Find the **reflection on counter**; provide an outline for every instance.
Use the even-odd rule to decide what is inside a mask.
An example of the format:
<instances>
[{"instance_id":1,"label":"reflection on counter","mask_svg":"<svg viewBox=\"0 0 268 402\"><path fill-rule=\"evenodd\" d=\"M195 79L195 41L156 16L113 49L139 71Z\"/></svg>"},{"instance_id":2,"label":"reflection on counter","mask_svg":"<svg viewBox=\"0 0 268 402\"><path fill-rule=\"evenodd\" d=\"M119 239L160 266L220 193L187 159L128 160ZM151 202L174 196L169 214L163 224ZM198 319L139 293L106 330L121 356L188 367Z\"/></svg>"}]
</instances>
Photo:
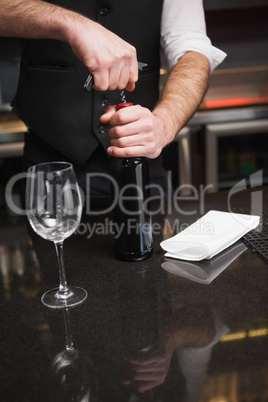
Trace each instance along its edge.
<instances>
[{"instance_id":1,"label":"reflection on counter","mask_svg":"<svg viewBox=\"0 0 268 402\"><path fill-rule=\"evenodd\" d=\"M247 402L256 401L266 401L268 396L267 386L262 385L268 383L268 377L267 368L263 369L245 370L241 372L235 370L231 372L224 372L213 375L211 375L207 378L206 385L203 390L202 397L198 402L215 402L233 401L238 402L243 401ZM215 400L210 396L216 393L219 397Z\"/></svg>"},{"instance_id":2,"label":"reflection on counter","mask_svg":"<svg viewBox=\"0 0 268 402\"><path fill-rule=\"evenodd\" d=\"M124 385L131 387L131 394L127 402L152 401L157 402L179 400L185 402L197 401L204 385L213 347L229 331L229 327L223 322L220 312L214 307L201 304L191 305L183 305L173 310L167 297L164 311L160 303L159 287L167 288L168 283L166 275L155 276L155 271L150 269L143 264L140 268L131 267L131 270L121 270L118 283L120 316L122 317L121 324L124 366L123 364L123 376L119 377ZM169 381L173 381L172 394L168 393ZM175 371L175 378L170 377L170 371ZM170 399L166 399L168 394Z\"/></svg>"},{"instance_id":3,"label":"reflection on counter","mask_svg":"<svg viewBox=\"0 0 268 402\"><path fill-rule=\"evenodd\" d=\"M0 289L0 308L5 325L1 326L0 337L5 340L1 356L1 397L6 401L15 400L19 392L22 401L123 402L185 402L254 401L258 397L267 397L267 347L268 331L266 278L268 269L265 263L253 271L246 263L248 250L239 242L209 261L183 266L180 261L164 260L159 246L151 259L138 263L124 263L111 258L113 240L112 236L105 237L105 242L96 243L95 236L88 240L85 235L72 236L66 248L66 263L69 275L73 277L88 290L88 299L79 307L71 310L55 311L44 307L40 300L40 292L57 279L56 260L53 245L27 230L27 222L13 217L18 225L3 226L4 233L1 238L0 263L3 285ZM168 262L173 263L173 272L163 265Z\"/></svg>"},{"instance_id":4,"label":"reflection on counter","mask_svg":"<svg viewBox=\"0 0 268 402\"><path fill-rule=\"evenodd\" d=\"M27 299L35 298L39 292L39 287L41 279L40 266L30 240L28 239L21 242L6 245L4 244L0 245L0 273L1 271L4 298L8 300L19 295Z\"/></svg>"},{"instance_id":5,"label":"reflection on counter","mask_svg":"<svg viewBox=\"0 0 268 402\"><path fill-rule=\"evenodd\" d=\"M96 387L96 376L95 369L91 360L85 354L81 353L74 347L71 329L71 321L69 309L63 309L63 314L66 339L66 345L64 350L57 354L51 363L49 375L49 387L51 400L59 402L97 402Z\"/></svg>"},{"instance_id":6,"label":"reflection on counter","mask_svg":"<svg viewBox=\"0 0 268 402\"><path fill-rule=\"evenodd\" d=\"M157 298L153 273L145 264L137 267L133 266L131 270L126 269L126 272L122 273L119 278L119 285L118 290L119 294L119 298L121 337L122 346L124 350L124 354L146 355L157 347L159 335L158 333ZM150 320L147 319L150 315Z\"/></svg>"},{"instance_id":7,"label":"reflection on counter","mask_svg":"<svg viewBox=\"0 0 268 402\"><path fill-rule=\"evenodd\" d=\"M177 261L176 260L167 258L163 264L162 263L162 268L169 272L199 283L209 284L216 278L234 261L247 249L246 245L242 242L238 242L233 245L211 259L209 260L204 260L197 262L193 262L185 261L181 260Z\"/></svg>"}]
</instances>

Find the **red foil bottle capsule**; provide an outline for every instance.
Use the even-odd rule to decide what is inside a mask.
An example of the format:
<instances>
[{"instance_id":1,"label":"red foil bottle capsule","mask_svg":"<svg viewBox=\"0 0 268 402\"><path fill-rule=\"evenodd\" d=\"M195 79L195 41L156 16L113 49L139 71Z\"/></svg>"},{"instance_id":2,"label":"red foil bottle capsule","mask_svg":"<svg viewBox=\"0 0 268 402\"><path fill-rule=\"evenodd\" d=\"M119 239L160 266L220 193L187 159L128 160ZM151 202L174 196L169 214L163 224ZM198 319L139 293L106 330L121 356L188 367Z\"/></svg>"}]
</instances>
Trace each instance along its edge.
<instances>
[{"instance_id":1,"label":"red foil bottle capsule","mask_svg":"<svg viewBox=\"0 0 268 402\"><path fill-rule=\"evenodd\" d=\"M144 157L121 158L111 157L110 164L110 168L111 176L114 178L117 188L115 192L113 188L113 196L118 197L113 210L114 222L117 226L117 233L121 233L115 239L115 254L118 259L125 261L140 261L149 258L153 251L153 244L151 215L149 209L149 199L150 195L149 184L149 172L148 159ZM118 110L122 108L132 106L132 103L122 103L117 105Z\"/></svg>"}]
</instances>

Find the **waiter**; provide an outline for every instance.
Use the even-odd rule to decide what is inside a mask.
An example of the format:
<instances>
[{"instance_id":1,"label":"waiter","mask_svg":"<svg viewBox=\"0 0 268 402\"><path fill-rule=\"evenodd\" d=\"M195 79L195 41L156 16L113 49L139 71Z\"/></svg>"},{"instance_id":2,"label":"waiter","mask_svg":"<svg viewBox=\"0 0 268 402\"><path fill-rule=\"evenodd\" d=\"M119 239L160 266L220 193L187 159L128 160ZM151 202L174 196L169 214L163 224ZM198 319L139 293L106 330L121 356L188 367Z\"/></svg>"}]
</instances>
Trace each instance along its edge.
<instances>
[{"instance_id":1,"label":"waiter","mask_svg":"<svg viewBox=\"0 0 268 402\"><path fill-rule=\"evenodd\" d=\"M20 71L17 93L12 104L15 112L30 129L25 136L24 156L26 165L56 160L65 160L73 163L81 186L86 190L86 173L91 173L91 183L90 198L98 203L109 200L109 184L101 177L109 172L109 155L120 157L144 156L150 159L151 181L166 189L166 179L161 163L161 151L172 140L197 109L207 89L210 73L225 57L224 53L212 46L206 32L202 0L138 0L134 2L121 0L57 0L46 2L38 0L0 0L0 35L23 38L22 43ZM159 91L160 47L164 52L171 71L160 100ZM114 105L120 101L120 91L127 89L126 98L135 105L117 112ZM94 89L88 93L82 90L89 71L94 75ZM149 66L138 74L137 60Z\"/></svg>"}]
</instances>

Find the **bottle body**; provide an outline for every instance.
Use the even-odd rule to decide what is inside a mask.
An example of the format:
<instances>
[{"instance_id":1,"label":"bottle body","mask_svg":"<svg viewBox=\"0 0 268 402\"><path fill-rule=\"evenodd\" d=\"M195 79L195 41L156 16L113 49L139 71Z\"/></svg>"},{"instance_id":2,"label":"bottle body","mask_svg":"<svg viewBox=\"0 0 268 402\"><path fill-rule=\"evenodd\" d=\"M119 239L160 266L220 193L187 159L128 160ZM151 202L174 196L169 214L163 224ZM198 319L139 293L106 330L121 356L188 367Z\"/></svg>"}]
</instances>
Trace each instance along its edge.
<instances>
[{"instance_id":1,"label":"bottle body","mask_svg":"<svg viewBox=\"0 0 268 402\"><path fill-rule=\"evenodd\" d=\"M117 188L113 195L118 197L113 211L115 224L118 225L118 233L120 233L115 240L115 254L118 259L125 261L140 261L150 257L153 251L152 225L149 202L150 191L149 188L149 170L147 158L142 157L128 158L117 158L111 157L110 168L111 174L115 181Z\"/></svg>"}]
</instances>

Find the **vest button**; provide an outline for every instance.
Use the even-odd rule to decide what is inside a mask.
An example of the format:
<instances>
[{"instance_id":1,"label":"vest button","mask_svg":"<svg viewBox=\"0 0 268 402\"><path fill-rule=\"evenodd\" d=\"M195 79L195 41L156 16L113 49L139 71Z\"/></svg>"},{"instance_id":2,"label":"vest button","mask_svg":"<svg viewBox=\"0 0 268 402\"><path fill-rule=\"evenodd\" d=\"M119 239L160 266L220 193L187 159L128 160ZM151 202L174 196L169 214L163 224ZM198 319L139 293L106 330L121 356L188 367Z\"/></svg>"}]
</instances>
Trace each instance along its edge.
<instances>
[{"instance_id":1,"label":"vest button","mask_svg":"<svg viewBox=\"0 0 268 402\"><path fill-rule=\"evenodd\" d=\"M101 135L104 135L106 132L106 130L104 126L100 126L98 129L98 133Z\"/></svg>"},{"instance_id":2,"label":"vest button","mask_svg":"<svg viewBox=\"0 0 268 402\"><path fill-rule=\"evenodd\" d=\"M104 7L102 8L101 8L99 13L102 17L103 16L107 15L109 11L108 8Z\"/></svg>"},{"instance_id":3,"label":"vest button","mask_svg":"<svg viewBox=\"0 0 268 402\"><path fill-rule=\"evenodd\" d=\"M100 102L100 103L102 107L106 107L108 104L108 100L105 99Z\"/></svg>"}]
</instances>

